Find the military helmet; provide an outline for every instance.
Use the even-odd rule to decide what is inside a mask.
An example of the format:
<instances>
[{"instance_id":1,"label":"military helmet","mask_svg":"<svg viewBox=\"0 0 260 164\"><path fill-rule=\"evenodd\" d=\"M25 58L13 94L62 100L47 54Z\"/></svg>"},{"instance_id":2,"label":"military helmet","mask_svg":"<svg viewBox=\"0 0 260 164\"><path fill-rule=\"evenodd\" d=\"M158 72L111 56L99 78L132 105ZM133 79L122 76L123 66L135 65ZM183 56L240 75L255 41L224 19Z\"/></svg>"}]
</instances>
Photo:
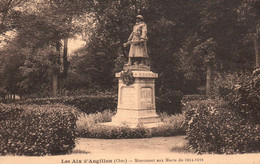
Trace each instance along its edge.
<instances>
[{"instance_id":1,"label":"military helmet","mask_svg":"<svg viewBox=\"0 0 260 164\"><path fill-rule=\"evenodd\" d=\"M142 20L144 20L143 16L141 15L137 15L136 18L138 18Z\"/></svg>"}]
</instances>

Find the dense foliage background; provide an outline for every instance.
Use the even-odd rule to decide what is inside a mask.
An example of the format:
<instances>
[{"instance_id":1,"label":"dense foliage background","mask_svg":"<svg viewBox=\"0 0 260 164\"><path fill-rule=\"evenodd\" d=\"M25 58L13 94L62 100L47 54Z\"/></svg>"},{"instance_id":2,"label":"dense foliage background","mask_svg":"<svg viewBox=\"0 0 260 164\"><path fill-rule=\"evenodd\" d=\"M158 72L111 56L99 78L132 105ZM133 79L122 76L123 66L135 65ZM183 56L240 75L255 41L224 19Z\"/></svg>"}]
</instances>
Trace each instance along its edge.
<instances>
[{"instance_id":1,"label":"dense foliage background","mask_svg":"<svg viewBox=\"0 0 260 164\"><path fill-rule=\"evenodd\" d=\"M260 133L259 129L260 103L259 32L260 0L251 1L239 0L234 1L212 0L73 0L0 0L0 101L8 102L8 95L18 95L23 99L16 104L0 104L0 143L0 155L12 154L23 155L39 155L71 153L75 145L76 134L82 137L115 138L131 138L178 135L186 132L189 148L198 153L233 153L260 152ZM148 27L148 62L154 72L158 73L159 77L156 81L156 102L157 112L168 125L150 130L140 127L134 130L126 127L112 128L104 127L96 123L110 121L116 107L117 99L117 80L114 73L121 71L128 57L129 49L122 46L129 36L135 23L135 18L137 14L142 14ZM69 39L76 39L79 35L86 44L69 54L70 43ZM78 110L81 114L78 119L74 110Z\"/></svg>"},{"instance_id":2,"label":"dense foliage background","mask_svg":"<svg viewBox=\"0 0 260 164\"><path fill-rule=\"evenodd\" d=\"M131 32L137 14L142 14L148 26L148 36L149 62L154 72L159 73L159 78L156 82L156 91L158 96L169 91L180 91L185 94L205 92L206 74L211 73L211 76L228 72L247 71L252 72L255 66L257 56L255 52L259 43L259 1L247 2L242 0L232 1L210 0L185 1L175 0L166 0L162 1L156 0L90 0L86 1L80 0L73 1L51 0L28 0L24 1L12 0L5 0L0 2L0 80L0 93L3 97L6 93L17 94L23 96L32 95L39 97L62 94L63 95L85 93L89 93L93 91L111 89L116 91L116 80L113 73L120 71L128 55L128 49L122 48ZM72 38L76 35L83 35L86 45L68 56L68 38Z\"/></svg>"}]
</instances>

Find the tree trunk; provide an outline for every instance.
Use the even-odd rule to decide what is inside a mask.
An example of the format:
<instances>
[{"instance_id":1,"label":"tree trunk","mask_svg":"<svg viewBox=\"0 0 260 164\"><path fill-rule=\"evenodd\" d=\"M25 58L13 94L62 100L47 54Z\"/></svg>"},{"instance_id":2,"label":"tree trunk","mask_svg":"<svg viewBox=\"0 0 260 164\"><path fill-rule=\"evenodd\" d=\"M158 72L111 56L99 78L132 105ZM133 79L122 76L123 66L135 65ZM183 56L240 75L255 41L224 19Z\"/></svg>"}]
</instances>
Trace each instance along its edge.
<instances>
[{"instance_id":1,"label":"tree trunk","mask_svg":"<svg viewBox=\"0 0 260 164\"><path fill-rule=\"evenodd\" d=\"M210 64L207 64L207 68L206 81L206 95L209 95L210 94L211 82L211 68Z\"/></svg>"},{"instance_id":2,"label":"tree trunk","mask_svg":"<svg viewBox=\"0 0 260 164\"><path fill-rule=\"evenodd\" d=\"M53 73L53 81L52 79L53 83L53 96L57 96L58 90L58 74L57 73Z\"/></svg>"},{"instance_id":3,"label":"tree trunk","mask_svg":"<svg viewBox=\"0 0 260 164\"><path fill-rule=\"evenodd\" d=\"M255 39L254 40L255 53L256 59L256 68L259 68L259 62L260 64L259 55L259 31L260 27L259 24L257 24L256 29L256 35L257 35Z\"/></svg>"},{"instance_id":4,"label":"tree trunk","mask_svg":"<svg viewBox=\"0 0 260 164\"><path fill-rule=\"evenodd\" d=\"M259 58L259 48L258 39L255 39L254 42L255 51L256 61L256 68L259 68L259 61L260 63Z\"/></svg>"},{"instance_id":5,"label":"tree trunk","mask_svg":"<svg viewBox=\"0 0 260 164\"><path fill-rule=\"evenodd\" d=\"M63 59L63 78L66 78L68 73L69 66L68 57L67 59L68 53L68 38L65 38L64 40L64 44Z\"/></svg>"},{"instance_id":6,"label":"tree trunk","mask_svg":"<svg viewBox=\"0 0 260 164\"><path fill-rule=\"evenodd\" d=\"M52 80L53 92L53 96L57 96L59 87L59 69L56 70L56 68L53 71ZM55 56L53 63L54 67L55 67L57 66L55 65L60 65L60 54L59 56L60 48L60 44L58 41L56 44L56 51L58 52L57 54L59 55Z\"/></svg>"}]
</instances>

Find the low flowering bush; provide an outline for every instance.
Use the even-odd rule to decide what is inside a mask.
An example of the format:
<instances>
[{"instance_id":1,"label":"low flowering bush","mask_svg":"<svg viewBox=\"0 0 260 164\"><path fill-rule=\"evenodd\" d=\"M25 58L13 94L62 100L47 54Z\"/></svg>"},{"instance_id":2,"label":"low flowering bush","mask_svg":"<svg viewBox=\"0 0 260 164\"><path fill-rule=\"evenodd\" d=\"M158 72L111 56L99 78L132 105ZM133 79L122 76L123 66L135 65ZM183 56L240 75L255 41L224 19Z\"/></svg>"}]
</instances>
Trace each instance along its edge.
<instances>
[{"instance_id":1,"label":"low flowering bush","mask_svg":"<svg viewBox=\"0 0 260 164\"><path fill-rule=\"evenodd\" d=\"M75 147L76 127L77 113L73 108L62 105L18 105L8 105L0 104L0 125L0 155L39 155L51 155L64 154L71 153L73 148Z\"/></svg>"},{"instance_id":2,"label":"low flowering bush","mask_svg":"<svg viewBox=\"0 0 260 164\"><path fill-rule=\"evenodd\" d=\"M150 129L151 137L166 137L173 136L184 135L186 134L184 126L182 125L179 126L174 124L169 124L167 123L158 127L155 127Z\"/></svg>"},{"instance_id":3,"label":"low flowering bush","mask_svg":"<svg viewBox=\"0 0 260 164\"><path fill-rule=\"evenodd\" d=\"M97 124L91 127L88 127L82 137L93 138L113 139L128 138L145 138L150 137L150 133L148 129L141 127L133 128L135 129L125 126L111 126L99 125Z\"/></svg>"},{"instance_id":4,"label":"low flowering bush","mask_svg":"<svg viewBox=\"0 0 260 164\"><path fill-rule=\"evenodd\" d=\"M108 126L100 124L99 123L109 122L112 121L112 117L115 113L110 110L107 110L102 112L94 113L88 115L86 114L82 114L79 118L77 122L77 134L79 137L94 138L114 139L123 138L138 138L149 137L147 136L149 132L145 129L141 127L136 128L138 129L133 129L126 126L116 127L112 126Z\"/></svg>"},{"instance_id":5,"label":"low flowering bush","mask_svg":"<svg viewBox=\"0 0 260 164\"><path fill-rule=\"evenodd\" d=\"M165 124L162 125L158 127L150 128L151 129L146 128L141 125L136 128L131 128L127 126L120 126L120 127L104 125L98 123L110 122L112 120L112 116L116 113L109 110L105 111L100 113L91 114L87 115L88 114L82 114L79 118L77 122L77 134L79 137L94 138L119 139L117 138L146 138L151 137L168 136L181 135L185 134L185 130L183 125L184 121L184 116L183 114L169 116L166 113L162 114L162 120Z\"/></svg>"},{"instance_id":6,"label":"low flowering bush","mask_svg":"<svg viewBox=\"0 0 260 164\"><path fill-rule=\"evenodd\" d=\"M159 115L161 119L164 123L173 124L176 126L180 127L184 124L185 116L184 114L169 115L166 113L162 113Z\"/></svg>"},{"instance_id":7,"label":"low flowering bush","mask_svg":"<svg viewBox=\"0 0 260 164\"><path fill-rule=\"evenodd\" d=\"M210 100L194 101L189 102L186 106L187 110L186 114L187 132L187 138L190 149L191 149L198 153L241 153L258 152L260 149L260 127L256 124L250 120L245 119L235 111L229 108L229 104L221 99L208 99Z\"/></svg>"}]
</instances>

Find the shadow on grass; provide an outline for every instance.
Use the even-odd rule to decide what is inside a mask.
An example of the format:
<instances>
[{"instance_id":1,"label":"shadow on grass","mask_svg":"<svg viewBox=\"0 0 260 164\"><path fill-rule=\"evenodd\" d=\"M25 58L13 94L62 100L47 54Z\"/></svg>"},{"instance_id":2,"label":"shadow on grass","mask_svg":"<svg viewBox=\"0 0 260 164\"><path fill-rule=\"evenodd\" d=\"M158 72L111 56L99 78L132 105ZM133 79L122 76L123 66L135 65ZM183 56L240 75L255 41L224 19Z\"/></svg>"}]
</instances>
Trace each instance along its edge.
<instances>
[{"instance_id":1,"label":"shadow on grass","mask_svg":"<svg viewBox=\"0 0 260 164\"><path fill-rule=\"evenodd\" d=\"M187 144L183 145L179 145L181 146L177 145L176 146L172 147L171 152L184 153L192 153L192 152L189 148Z\"/></svg>"},{"instance_id":2,"label":"shadow on grass","mask_svg":"<svg viewBox=\"0 0 260 164\"><path fill-rule=\"evenodd\" d=\"M92 153L84 150L76 149L75 150L74 149L72 153L75 154L88 154Z\"/></svg>"}]
</instances>

